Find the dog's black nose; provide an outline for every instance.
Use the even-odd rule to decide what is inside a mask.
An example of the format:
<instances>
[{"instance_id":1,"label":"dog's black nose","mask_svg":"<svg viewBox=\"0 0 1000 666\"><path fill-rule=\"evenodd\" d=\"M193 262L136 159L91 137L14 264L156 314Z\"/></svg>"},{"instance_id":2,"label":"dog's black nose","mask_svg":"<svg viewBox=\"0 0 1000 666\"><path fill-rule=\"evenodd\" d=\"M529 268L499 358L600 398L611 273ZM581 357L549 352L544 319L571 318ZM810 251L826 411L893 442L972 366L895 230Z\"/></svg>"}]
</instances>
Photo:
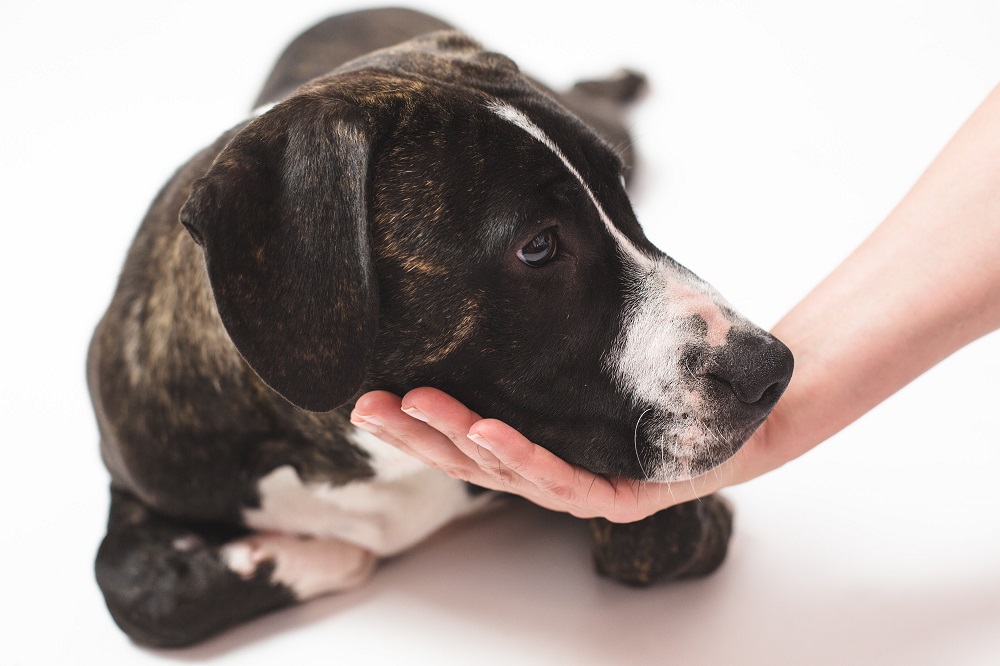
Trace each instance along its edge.
<instances>
[{"instance_id":1,"label":"dog's black nose","mask_svg":"<svg viewBox=\"0 0 1000 666\"><path fill-rule=\"evenodd\" d=\"M788 385L792 374L794 362L791 351L777 339L764 332L733 332L729 335L725 346L712 356L705 368L705 374L718 380L728 386L738 401L761 410L770 410Z\"/></svg>"}]
</instances>

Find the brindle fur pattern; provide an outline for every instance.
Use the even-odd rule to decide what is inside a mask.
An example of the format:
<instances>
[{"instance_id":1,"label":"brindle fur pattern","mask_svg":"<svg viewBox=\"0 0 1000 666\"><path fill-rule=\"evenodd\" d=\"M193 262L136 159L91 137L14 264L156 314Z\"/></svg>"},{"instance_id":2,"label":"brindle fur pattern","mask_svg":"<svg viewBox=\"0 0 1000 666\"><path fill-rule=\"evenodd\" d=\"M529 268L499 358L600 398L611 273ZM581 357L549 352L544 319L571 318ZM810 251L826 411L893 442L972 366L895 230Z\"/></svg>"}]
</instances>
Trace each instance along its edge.
<instances>
[{"instance_id":1,"label":"brindle fur pattern","mask_svg":"<svg viewBox=\"0 0 1000 666\"><path fill-rule=\"evenodd\" d=\"M663 579L681 579L706 575L716 569L724 559L732 529L732 512L727 502L716 496L708 496L699 501L682 503L634 523L616 524L601 518L591 519L590 524L594 543L593 555L596 568L601 574L632 585L644 586Z\"/></svg>"},{"instance_id":2,"label":"brindle fur pattern","mask_svg":"<svg viewBox=\"0 0 1000 666\"><path fill-rule=\"evenodd\" d=\"M590 183L614 180L626 167L609 142L631 163L631 146L618 116L642 85L636 76L579 85L562 101L602 130L608 143L587 131L545 91L521 75L513 63L455 32L438 33L358 61L300 87L343 61L445 24L403 9L347 16L347 27L328 20L288 48L260 98L273 102L298 89L271 111L231 130L180 168L155 199L129 251L116 293L92 340L87 371L113 490L108 532L97 557L97 577L114 619L138 642L166 646L185 645L295 599L288 590L269 581L266 565L249 581L228 570L219 557L222 544L245 533L240 511L256 506L258 480L281 465L291 465L302 479L340 485L374 475L368 456L347 438L352 399L371 388L404 391L427 383L451 392L484 413L509 421L569 460L606 472L638 475L634 460L607 450L604 443L632 437L607 426L612 420L630 421L604 376L573 374L578 360L599 354L621 308L620 296L599 286L619 272L621 259L607 244L588 244L582 231L576 263L605 269L566 271L567 278L512 277L502 260L508 248L538 233L537 220L562 215L593 216L590 204L566 182L562 168L483 107L489 95L533 109L541 127L568 149ZM595 556L600 572L629 582L648 583L656 577L707 573L721 561L729 534L728 509L708 499L627 527L595 522ZM563 309L527 313L537 325L528 339L509 315L543 293ZM623 195L599 192L637 246L646 243ZM552 400L521 393L524 384L549 386ZM538 343L558 350L542 364L529 352ZM340 35L341 51L323 50L330 34ZM570 336L560 321L585 320ZM585 303L594 316L581 318L572 303ZM459 197L456 187L479 195Z\"/></svg>"}]
</instances>

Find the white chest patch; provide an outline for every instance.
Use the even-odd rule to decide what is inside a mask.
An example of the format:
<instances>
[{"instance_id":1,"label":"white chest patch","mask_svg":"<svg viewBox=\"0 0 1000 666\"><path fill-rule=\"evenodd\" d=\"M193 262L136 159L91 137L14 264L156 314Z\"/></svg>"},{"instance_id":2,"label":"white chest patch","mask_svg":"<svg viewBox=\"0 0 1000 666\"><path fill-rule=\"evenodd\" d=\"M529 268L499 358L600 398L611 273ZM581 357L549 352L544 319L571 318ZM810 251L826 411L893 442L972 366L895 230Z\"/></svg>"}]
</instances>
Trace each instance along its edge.
<instances>
[{"instance_id":1,"label":"white chest patch","mask_svg":"<svg viewBox=\"0 0 1000 666\"><path fill-rule=\"evenodd\" d=\"M322 483L304 483L291 465L279 467L259 481L260 509L244 509L244 521L251 529L273 531L340 540L360 546L379 556L389 556L411 547L450 521L485 506L494 495L490 493L470 497L465 483L454 479L383 442L369 433L356 429L350 439L369 454L375 477L338 486Z\"/></svg>"}]
</instances>

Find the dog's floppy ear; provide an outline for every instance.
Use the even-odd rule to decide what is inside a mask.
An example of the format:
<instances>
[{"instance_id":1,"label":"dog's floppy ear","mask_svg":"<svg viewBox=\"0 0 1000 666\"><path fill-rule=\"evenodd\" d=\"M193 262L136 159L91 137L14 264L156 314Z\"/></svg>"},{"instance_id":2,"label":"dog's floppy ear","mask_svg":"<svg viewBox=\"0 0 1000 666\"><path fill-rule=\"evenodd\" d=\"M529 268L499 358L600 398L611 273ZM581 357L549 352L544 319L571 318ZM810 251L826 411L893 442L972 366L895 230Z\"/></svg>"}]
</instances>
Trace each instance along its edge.
<instances>
[{"instance_id":1,"label":"dog's floppy ear","mask_svg":"<svg viewBox=\"0 0 1000 666\"><path fill-rule=\"evenodd\" d=\"M378 317L378 294L371 250L365 191L369 160L370 139L361 113L345 102L300 94L251 122L223 149L205 176L196 181L179 217L204 252L209 278L222 322L239 352L264 382L294 404L312 411L328 411L347 401L361 386L372 351Z\"/></svg>"}]
</instances>

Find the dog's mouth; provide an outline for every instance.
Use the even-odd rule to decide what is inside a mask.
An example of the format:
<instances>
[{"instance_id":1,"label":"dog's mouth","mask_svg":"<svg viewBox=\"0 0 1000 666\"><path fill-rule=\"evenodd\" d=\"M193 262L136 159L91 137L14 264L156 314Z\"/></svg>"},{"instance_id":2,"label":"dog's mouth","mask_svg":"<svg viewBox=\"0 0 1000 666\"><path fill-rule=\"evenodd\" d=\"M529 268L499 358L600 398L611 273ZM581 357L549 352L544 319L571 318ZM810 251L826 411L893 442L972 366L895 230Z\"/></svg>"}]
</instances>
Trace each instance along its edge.
<instances>
[{"instance_id":1,"label":"dog's mouth","mask_svg":"<svg viewBox=\"0 0 1000 666\"><path fill-rule=\"evenodd\" d=\"M662 483L667 482L686 481L711 471L734 456L749 440L766 419L766 414L749 422L735 424L718 419L694 419L690 417L679 422L666 416L651 418L647 409L646 415L637 425L633 446L635 458L638 467L636 479Z\"/></svg>"}]
</instances>

